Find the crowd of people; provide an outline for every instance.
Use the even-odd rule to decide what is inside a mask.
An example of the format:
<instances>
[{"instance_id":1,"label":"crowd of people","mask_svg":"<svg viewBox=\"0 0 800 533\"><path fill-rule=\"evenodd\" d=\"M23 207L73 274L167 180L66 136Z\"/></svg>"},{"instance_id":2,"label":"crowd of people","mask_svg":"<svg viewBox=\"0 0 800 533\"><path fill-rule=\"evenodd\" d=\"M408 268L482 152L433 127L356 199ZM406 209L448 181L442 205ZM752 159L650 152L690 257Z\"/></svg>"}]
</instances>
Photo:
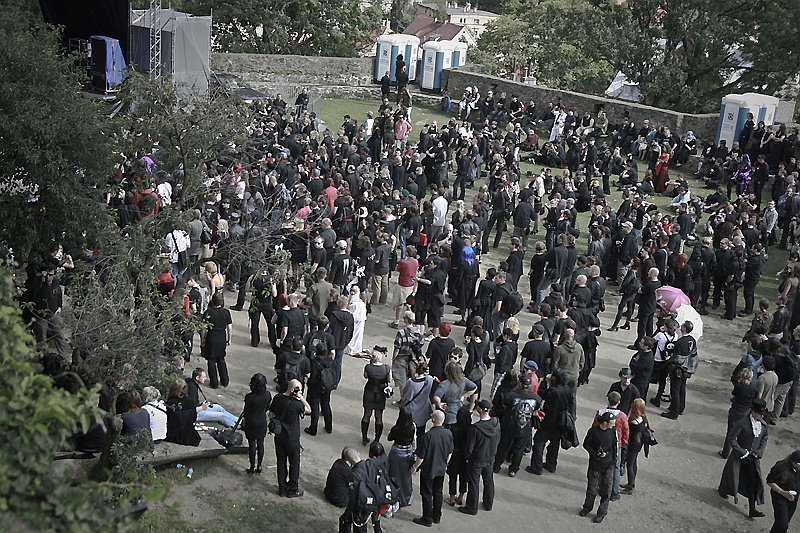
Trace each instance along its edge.
<instances>
[{"instance_id":1,"label":"crowd of people","mask_svg":"<svg viewBox=\"0 0 800 533\"><path fill-rule=\"evenodd\" d=\"M495 475L504 469L515 478L530 453L529 474L557 471L559 450L581 445L573 433L580 386L588 383L597 361L602 314L613 291L620 298L609 334L638 324L630 363L620 371L582 444L589 455L586 498L579 515L588 516L601 496L593 522L603 522L611 502L635 491L638 455L656 444L645 407L670 403L660 416L675 420L685 412L687 382L698 368L699 320L682 319L660 291L667 286L679 289L701 316L724 305L723 319L754 316L745 338L749 348L733 375L734 391L722 455L727 459L719 495L748 497L751 517L759 517L764 485L760 469L770 428L794 412L800 368L800 258L794 252L781 273L780 295L757 302L754 294L771 247L793 245L800 234L795 135L751 124L731 148L710 145L701 151L697 179L670 172L697 153L696 137L624 118L615 124L604 113L578 113L557 100L542 107L471 87L462 100L457 118L416 128L410 121L410 97L394 109L386 93L378 109L361 122L347 115L339 129L320 131L318 118L302 109L290 110L277 99L254 112L246 148L203 165L204 189L186 219L163 236L165 268L153 278L157 291L180 299L187 317L203 316L200 352L209 365L173 382L163 407L157 394L129 391L123 410L129 433L145 427L153 439L196 446L200 438L193 423L207 421L245 429L250 451L250 474L261 474L267 431L274 434L280 496L299 497L301 418L311 415L305 434L316 436L321 413L325 432L332 432L332 407L346 355L365 358L361 436L369 457L348 446L332 467L324 494L343 510L339 531L381 530L380 519L414 502L413 476L418 473L423 527L440 522L444 502L469 515L493 509ZM278 394L272 398L265 374L253 374L242 418L204 400L202 386L225 387L231 381L225 361L232 330L231 310L244 311L249 295L250 346L259 347L262 316L274 358ZM182 172L153 174L148 156L122 165L114 179L125 194L108 200L123 228L170 206L181 187ZM27 298L35 305L38 340L64 343L57 319L61 303L52 261L31 278ZM786 531L795 507L800 451L777 464L766 478L773 500L775 531ZM397 335L391 349L364 349L364 332L378 306L387 306ZM398 407L398 420L388 432L389 453L383 448L384 411L389 401ZM177 365L191 361L193 332L188 332ZM528 312L537 320L529 332L521 331L518 314ZM524 159L545 165L541 172L520 171ZM672 198L669 209L659 209L652 200L661 194ZM457 322L444 321L448 304L456 308ZM236 292L236 303L225 309L225 290ZM493 264L499 248L505 241L509 255ZM609 203L613 187L622 199L615 210ZM771 195L762 211L762 193L771 182ZM706 184L715 190L706 197L695 191ZM745 306L738 311L740 288Z\"/></svg>"}]
</instances>

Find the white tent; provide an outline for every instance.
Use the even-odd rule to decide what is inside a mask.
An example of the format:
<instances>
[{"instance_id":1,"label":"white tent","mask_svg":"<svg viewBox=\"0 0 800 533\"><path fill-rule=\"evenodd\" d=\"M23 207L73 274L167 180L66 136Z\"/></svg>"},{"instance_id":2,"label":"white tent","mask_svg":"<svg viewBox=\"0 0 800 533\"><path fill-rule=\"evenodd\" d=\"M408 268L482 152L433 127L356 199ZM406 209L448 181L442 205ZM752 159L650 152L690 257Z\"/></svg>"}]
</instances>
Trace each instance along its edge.
<instances>
[{"instance_id":1,"label":"white tent","mask_svg":"<svg viewBox=\"0 0 800 533\"><path fill-rule=\"evenodd\" d=\"M615 99L631 102L639 102L641 98L641 94L637 83L630 82L626 76L620 71L617 74L605 92L605 96Z\"/></svg>"}]
</instances>

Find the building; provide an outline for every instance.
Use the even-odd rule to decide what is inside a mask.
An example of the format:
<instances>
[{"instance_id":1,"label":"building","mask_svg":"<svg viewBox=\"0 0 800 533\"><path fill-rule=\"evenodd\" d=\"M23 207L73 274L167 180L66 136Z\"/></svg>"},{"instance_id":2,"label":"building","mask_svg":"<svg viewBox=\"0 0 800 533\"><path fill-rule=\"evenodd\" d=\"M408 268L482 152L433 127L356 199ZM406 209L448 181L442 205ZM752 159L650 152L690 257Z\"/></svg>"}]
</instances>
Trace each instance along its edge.
<instances>
[{"instance_id":1,"label":"building","mask_svg":"<svg viewBox=\"0 0 800 533\"><path fill-rule=\"evenodd\" d=\"M401 33L408 35L414 35L420 39L420 46L428 41L460 41L465 43L469 46L474 46L476 43L476 39L472 32L464 26L438 20L434 18L419 16Z\"/></svg>"},{"instance_id":2,"label":"building","mask_svg":"<svg viewBox=\"0 0 800 533\"><path fill-rule=\"evenodd\" d=\"M468 3L461 5L455 2L447 3L447 18L446 22L453 24L464 26L471 32L475 39L479 39L489 22L499 18L499 14L481 10ZM428 3L420 3L418 6L418 13L421 16L437 19L439 11L439 5Z\"/></svg>"}]
</instances>

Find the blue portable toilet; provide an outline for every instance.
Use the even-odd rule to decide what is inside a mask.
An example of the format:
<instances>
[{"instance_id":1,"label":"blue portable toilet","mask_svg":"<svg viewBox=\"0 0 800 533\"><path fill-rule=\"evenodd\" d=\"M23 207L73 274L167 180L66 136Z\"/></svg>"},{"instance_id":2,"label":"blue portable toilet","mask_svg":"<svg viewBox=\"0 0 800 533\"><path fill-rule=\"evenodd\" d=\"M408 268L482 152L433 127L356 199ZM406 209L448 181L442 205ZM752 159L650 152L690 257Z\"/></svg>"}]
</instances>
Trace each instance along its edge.
<instances>
[{"instance_id":1,"label":"blue portable toilet","mask_svg":"<svg viewBox=\"0 0 800 533\"><path fill-rule=\"evenodd\" d=\"M451 68L452 64L454 45L451 41L430 41L423 44L423 63L420 82L420 87L424 89L435 90L441 90L441 77L442 70Z\"/></svg>"},{"instance_id":2,"label":"blue portable toilet","mask_svg":"<svg viewBox=\"0 0 800 533\"><path fill-rule=\"evenodd\" d=\"M468 47L466 43L459 41L453 41L454 50L452 56L452 67L457 67L462 66L466 64L467 54Z\"/></svg>"}]
</instances>

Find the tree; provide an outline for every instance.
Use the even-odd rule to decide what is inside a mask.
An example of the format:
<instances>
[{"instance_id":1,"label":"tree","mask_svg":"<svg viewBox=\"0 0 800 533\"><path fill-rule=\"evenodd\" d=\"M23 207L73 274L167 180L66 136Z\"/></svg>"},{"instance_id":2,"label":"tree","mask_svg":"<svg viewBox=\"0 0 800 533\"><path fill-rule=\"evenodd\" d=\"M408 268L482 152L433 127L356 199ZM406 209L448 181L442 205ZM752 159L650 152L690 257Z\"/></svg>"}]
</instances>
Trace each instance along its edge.
<instances>
[{"instance_id":1,"label":"tree","mask_svg":"<svg viewBox=\"0 0 800 533\"><path fill-rule=\"evenodd\" d=\"M712 112L718 109L720 97L732 92L756 92L774 94L784 88L786 82L795 78L800 67L800 42L787 36L796 34L800 29L800 5L790 0L767 2L741 0L730 3L720 3L709 0L638 0L619 7L626 16L618 21L628 27L627 37L633 52L628 55L624 71L631 80L639 81L645 104L691 112Z\"/></svg>"},{"instance_id":2,"label":"tree","mask_svg":"<svg viewBox=\"0 0 800 533\"><path fill-rule=\"evenodd\" d=\"M0 383L0 400L4 407L0 414L0 531L24 530L23 523L39 530L70 531L113 531L131 529L130 524L112 522L109 515L113 509L114 485L83 481L76 483L53 472L53 454L75 431L86 431L98 413L92 400L93 391L83 389L74 394L55 387L50 377L37 373L31 364L34 359L33 341L24 324L18 307L12 299L14 289L9 271L4 266L0 270Z\"/></svg>"},{"instance_id":3,"label":"tree","mask_svg":"<svg viewBox=\"0 0 800 533\"><path fill-rule=\"evenodd\" d=\"M234 0L220 4L211 0L194 0L186 3L186 10L194 14L208 15L213 7L215 47L221 52L284 54L346 57L355 57L365 48L374 42L382 21L382 13L370 5L362 9L359 0L288 0Z\"/></svg>"},{"instance_id":4,"label":"tree","mask_svg":"<svg viewBox=\"0 0 800 533\"><path fill-rule=\"evenodd\" d=\"M95 200L98 188L104 184L113 165L106 123L97 105L79 96L80 79L70 60L63 58L58 49L59 38L57 32L45 26L40 16L32 15L30 2L19 1L0 10L0 210L3 214L3 223L0 227L0 245L13 249L16 258L26 260L49 253L53 240L64 232L75 235L85 231L89 240L102 233L109 221L105 208Z\"/></svg>"},{"instance_id":5,"label":"tree","mask_svg":"<svg viewBox=\"0 0 800 533\"><path fill-rule=\"evenodd\" d=\"M522 72L527 65L540 84L553 88L595 94L602 93L621 65L625 51L616 36L610 8L591 5L587 0L551 0L531 5L520 3L517 12L512 15L505 15L490 23L478 44L479 52L486 52L487 66L497 72Z\"/></svg>"}]
</instances>

